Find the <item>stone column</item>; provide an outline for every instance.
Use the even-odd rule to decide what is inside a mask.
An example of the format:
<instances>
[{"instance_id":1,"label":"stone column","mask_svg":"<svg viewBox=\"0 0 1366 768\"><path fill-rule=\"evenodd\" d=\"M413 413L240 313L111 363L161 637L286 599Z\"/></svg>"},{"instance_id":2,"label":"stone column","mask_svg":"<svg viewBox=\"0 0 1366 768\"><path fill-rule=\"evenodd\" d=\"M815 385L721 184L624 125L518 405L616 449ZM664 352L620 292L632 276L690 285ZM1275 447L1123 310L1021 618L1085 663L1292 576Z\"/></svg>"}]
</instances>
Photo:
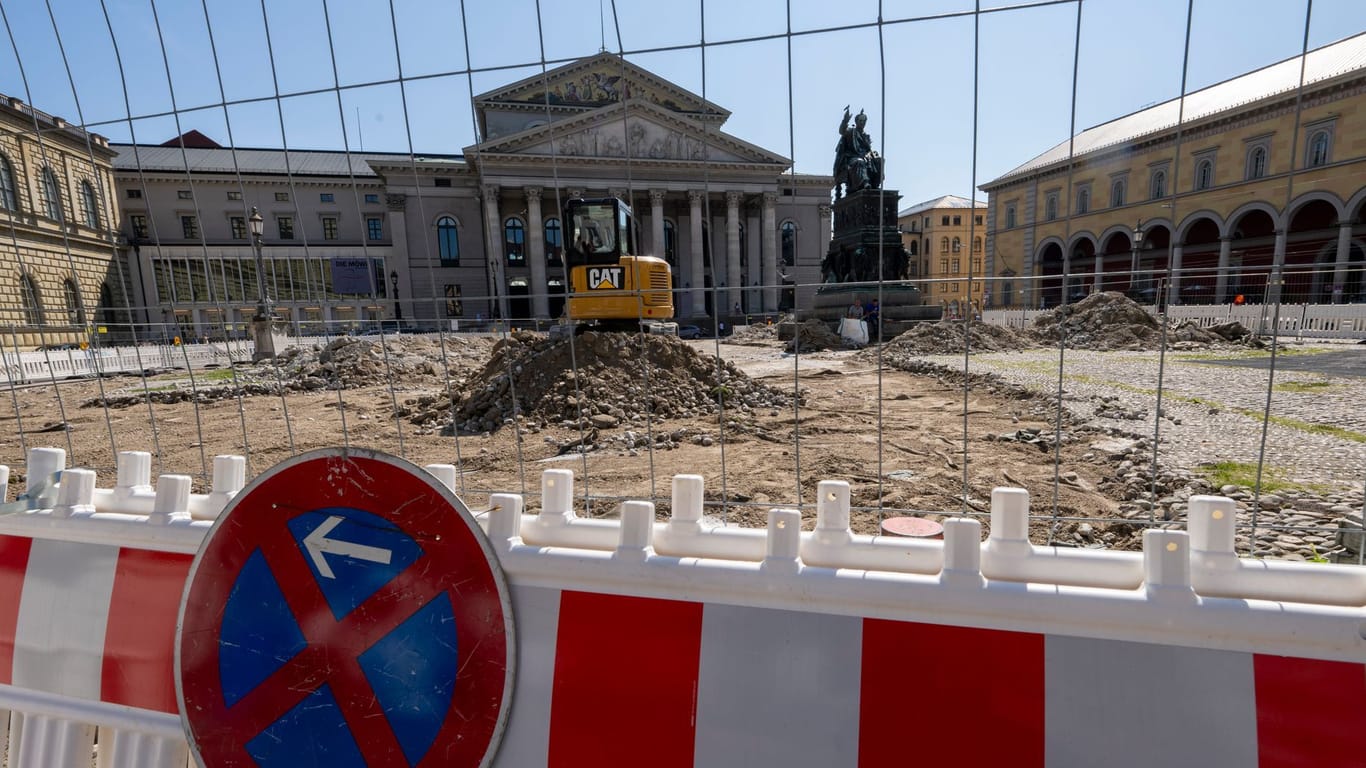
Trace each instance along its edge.
<instances>
[{"instance_id":1,"label":"stone column","mask_svg":"<svg viewBox=\"0 0 1366 768\"><path fill-rule=\"evenodd\" d=\"M526 196L528 216L528 227L526 233L530 271L532 310L534 318L545 319L549 317L547 287L547 270L541 205L542 189L538 187L525 187L524 192Z\"/></svg>"},{"instance_id":2,"label":"stone column","mask_svg":"<svg viewBox=\"0 0 1366 768\"><path fill-rule=\"evenodd\" d=\"M1169 266L1169 272L1171 276L1166 295L1167 304L1180 304L1181 275L1183 255L1183 246L1179 243L1172 246L1171 262Z\"/></svg>"},{"instance_id":3,"label":"stone column","mask_svg":"<svg viewBox=\"0 0 1366 768\"><path fill-rule=\"evenodd\" d=\"M692 286L687 298L693 316L705 316L705 293L703 251L703 204L704 192L697 190L689 190L688 195L690 206L689 218L690 226L690 249L689 268L687 272L687 282Z\"/></svg>"},{"instance_id":4,"label":"stone column","mask_svg":"<svg viewBox=\"0 0 1366 768\"><path fill-rule=\"evenodd\" d=\"M392 248L391 255L386 264L386 274L391 270L399 273L399 295L397 299L392 296L388 297L396 303L405 297L410 310L407 316L410 320L417 318L418 303L412 290L411 265L407 239L406 216L406 194L386 194L387 220ZM390 314L395 318L400 313L396 311Z\"/></svg>"},{"instance_id":5,"label":"stone column","mask_svg":"<svg viewBox=\"0 0 1366 768\"><path fill-rule=\"evenodd\" d=\"M1273 267L1263 304L1274 304L1280 301L1283 291L1284 268L1286 256L1287 232L1282 228L1275 231Z\"/></svg>"},{"instance_id":6,"label":"stone column","mask_svg":"<svg viewBox=\"0 0 1366 768\"><path fill-rule=\"evenodd\" d=\"M1231 256L1232 237L1222 237L1220 241L1220 250L1218 260L1218 270L1216 279L1215 304L1224 304L1227 300L1229 271Z\"/></svg>"},{"instance_id":7,"label":"stone column","mask_svg":"<svg viewBox=\"0 0 1366 768\"><path fill-rule=\"evenodd\" d=\"M1103 291L1104 268L1104 253L1097 253L1095 256L1093 290L1094 293L1099 293ZM971 261L969 261L969 267L971 267Z\"/></svg>"},{"instance_id":8,"label":"stone column","mask_svg":"<svg viewBox=\"0 0 1366 768\"><path fill-rule=\"evenodd\" d=\"M822 203L818 205L820 241L818 251L818 255L823 259L829 249L832 236L832 206L828 203Z\"/></svg>"},{"instance_id":9,"label":"stone column","mask_svg":"<svg viewBox=\"0 0 1366 768\"><path fill-rule=\"evenodd\" d=\"M726 191L727 258L726 277L727 290L724 295L726 303L725 307L718 310L718 315L733 313L736 305L740 303L743 284L740 263L739 208L741 193L737 191Z\"/></svg>"},{"instance_id":10,"label":"stone column","mask_svg":"<svg viewBox=\"0 0 1366 768\"><path fill-rule=\"evenodd\" d=\"M500 318L507 319L510 310L506 292L506 282L504 244L499 206L500 186L492 184L485 184L482 189L484 201L487 253L489 272L492 282L492 296L490 300Z\"/></svg>"},{"instance_id":11,"label":"stone column","mask_svg":"<svg viewBox=\"0 0 1366 768\"><path fill-rule=\"evenodd\" d=\"M652 248L651 255L664 259L666 255L665 244L663 204L665 194L664 190L652 189L648 191L651 205L651 237Z\"/></svg>"},{"instance_id":12,"label":"stone column","mask_svg":"<svg viewBox=\"0 0 1366 768\"><path fill-rule=\"evenodd\" d=\"M775 209L777 196L776 192L765 192L762 196L762 242L763 309L764 313L776 311L778 304L779 290L776 215Z\"/></svg>"},{"instance_id":13,"label":"stone column","mask_svg":"<svg viewBox=\"0 0 1366 768\"><path fill-rule=\"evenodd\" d=\"M1351 221L1339 223L1336 257L1332 288L1333 304L1342 303L1344 299L1345 283L1347 270L1349 265L1352 229Z\"/></svg>"}]
</instances>

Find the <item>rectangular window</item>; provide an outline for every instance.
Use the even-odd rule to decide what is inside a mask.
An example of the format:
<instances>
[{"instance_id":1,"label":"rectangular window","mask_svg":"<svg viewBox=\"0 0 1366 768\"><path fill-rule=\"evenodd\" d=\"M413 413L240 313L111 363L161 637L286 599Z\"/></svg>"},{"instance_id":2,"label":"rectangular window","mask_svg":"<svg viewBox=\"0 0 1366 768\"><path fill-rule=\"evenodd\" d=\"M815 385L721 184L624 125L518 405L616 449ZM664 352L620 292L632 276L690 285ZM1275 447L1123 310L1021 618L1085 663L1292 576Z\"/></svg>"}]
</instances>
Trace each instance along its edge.
<instances>
[{"instance_id":1,"label":"rectangular window","mask_svg":"<svg viewBox=\"0 0 1366 768\"><path fill-rule=\"evenodd\" d=\"M959 284L955 281L952 285L951 292L954 293L958 293L959 291Z\"/></svg>"},{"instance_id":2,"label":"rectangular window","mask_svg":"<svg viewBox=\"0 0 1366 768\"><path fill-rule=\"evenodd\" d=\"M231 237L234 239L246 239L246 232L245 219L242 217L235 216L230 218Z\"/></svg>"},{"instance_id":3,"label":"rectangular window","mask_svg":"<svg viewBox=\"0 0 1366 768\"><path fill-rule=\"evenodd\" d=\"M368 204L379 204L379 195L372 193L367 193L364 197L364 202Z\"/></svg>"},{"instance_id":4,"label":"rectangular window","mask_svg":"<svg viewBox=\"0 0 1366 768\"><path fill-rule=\"evenodd\" d=\"M948 265L949 263L947 259L940 259L940 274L948 274Z\"/></svg>"},{"instance_id":5,"label":"rectangular window","mask_svg":"<svg viewBox=\"0 0 1366 768\"><path fill-rule=\"evenodd\" d=\"M192 192L189 190L178 190L178 199L184 200L188 200L192 199Z\"/></svg>"},{"instance_id":6,"label":"rectangular window","mask_svg":"<svg viewBox=\"0 0 1366 768\"><path fill-rule=\"evenodd\" d=\"M961 226L961 216L956 215L952 217L952 222L953 226Z\"/></svg>"},{"instance_id":7,"label":"rectangular window","mask_svg":"<svg viewBox=\"0 0 1366 768\"><path fill-rule=\"evenodd\" d=\"M379 217L368 217L367 222L368 238L373 241L378 241L383 239L383 219Z\"/></svg>"},{"instance_id":8,"label":"rectangular window","mask_svg":"<svg viewBox=\"0 0 1366 768\"><path fill-rule=\"evenodd\" d=\"M126 190L126 197L129 199L140 199L143 197L142 190L138 189L133 189L131 188Z\"/></svg>"},{"instance_id":9,"label":"rectangular window","mask_svg":"<svg viewBox=\"0 0 1366 768\"><path fill-rule=\"evenodd\" d=\"M292 217L282 217L277 217L277 223L280 240L290 240L294 239L294 229Z\"/></svg>"},{"instance_id":10,"label":"rectangular window","mask_svg":"<svg viewBox=\"0 0 1366 768\"><path fill-rule=\"evenodd\" d=\"M982 226L984 223L983 216L977 215L975 218L975 224L978 226Z\"/></svg>"},{"instance_id":11,"label":"rectangular window","mask_svg":"<svg viewBox=\"0 0 1366 768\"><path fill-rule=\"evenodd\" d=\"M133 237L140 240L149 238L148 223L146 215L134 214L129 216Z\"/></svg>"},{"instance_id":12,"label":"rectangular window","mask_svg":"<svg viewBox=\"0 0 1366 768\"><path fill-rule=\"evenodd\" d=\"M242 192L238 191L227 191L227 200L242 200Z\"/></svg>"},{"instance_id":13,"label":"rectangular window","mask_svg":"<svg viewBox=\"0 0 1366 768\"><path fill-rule=\"evenodd\" d=\"M451 187L451 179L445 178L435 178L434 181L434 187Z\"/></svg>"},{"instance_id":14,"label":"rectangular window","mask_svg":"<svg viewBox=\"0 0 1366 768\"><path fill-rule=\"evenodd\" d=\"M979 257L979 259L973 259L972 265L972 269L974 274L982 274L982 261Z\"/></svg>"},{"instance_id":15,"label":"rectangular window","mask_svg":"<svg viewBox=\"0 0 1366 768\"><path fill-rule=\"evenodd\" d=\"M181 217L183 236L186 239L193 239L199 237L199 229L196 216L187 215Z\"/></svg>"},{"instance_id":16,"label":"rectangular window","mask_svg":"<svg viewBox=\"0 0 1366 768\"><path fill-rule=\"evenodd\" d=\"M334 193L327 192L329 193L320 193L320 202L325 203L330 203L334 202Z\"/></svg>"},{"instance_id":17,"label":"rectangular window","mask_svg":"<svg viewBox=\"0 0 1366 768\"><path fill-rule=\"evenodd\" d=\"M950 216L946 215L941 217L941 226L948 226L950 223Z\"/></svg>"},{"instance_id":18,"label":"rectangular window","mask_svg":"<svg viewBox=\"0 0 1366 768\"><path fill-rule=\"evenodd\" d=\"M338 233L338 221L336 217L326 216L322 218L323 232L323 236L325 240L333 240L337 239Z\"/></svg>"},{"instance_id":19,"label":"rectangular window","mask_svg":"<svg viewBox=\"0 0 1366 768\"><path fill-rule=\"evenodd\" d=\"M1016 208L1013 204L1006 208L1005 226L1008 230L1017 226L1016 219Z\"/></svg>"},{"instance_id":20,"label":"rectangular window","mask_svg":"<svg viewBox=\"0 0 1366 768\"><path fill-rule=\"evenodd\" d=\"M275 192L274 195L274 200L278 202L288 202L290 198L288 192Z\"/></svg>"},{"instance_id":21,"label":"rectangular window","mask_svg":"<svg viewBox=\"0 0 1366 768\"><path fill-rule=\"evenodd\" d=\"M952 273L957 274L961 272L961 259L952 259Z\"/></svg>"},{"instance_id":22,"label":"rectangular window","mask_svg":"<svg viewBox=\"0 0 1366 768\"><path fill-rule=\"evenodd\" d=\"M463 307L461 286L457 284L445 284L444 289L446 312L446 317L458 317L463 316Z\"/></svg>"}]
</instances>

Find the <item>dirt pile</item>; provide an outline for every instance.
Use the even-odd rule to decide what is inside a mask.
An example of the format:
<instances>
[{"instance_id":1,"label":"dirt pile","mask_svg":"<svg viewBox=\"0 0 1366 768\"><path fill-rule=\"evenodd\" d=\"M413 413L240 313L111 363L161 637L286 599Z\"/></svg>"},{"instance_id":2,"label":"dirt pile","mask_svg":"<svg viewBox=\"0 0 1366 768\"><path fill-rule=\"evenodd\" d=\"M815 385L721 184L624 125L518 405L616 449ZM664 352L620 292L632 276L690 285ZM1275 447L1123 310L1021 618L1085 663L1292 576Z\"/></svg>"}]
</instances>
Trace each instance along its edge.
<instances>
[{"instance_id":1,"label":"dirt pile","mask_svg":"<svg viewBox=\"0 0 1366 768\"><path fill-rule=\"evenodd\" d=\"M827 322L816 319L809 319L793 327L793 334L784 347L785 351L790 353L799 351L805 353L817 351L846 349L851 348L849 344L830 328Z\"/></svg>"},{"instance_id":2,"label":"dirt pile","mask_svg":"<svg viewBox=\"0 0 1366 768\"><path fill-rule=\"evenodd\" d=\"M932 323L919 323L895 337L884 346L884 354L888 351L918 355L963 353L966 333L970 352L1006 351L1026 349L1037 345L1032 338L1009 327L973 321L969 327L961 321L940 321Z\"/></svg>"},{"instance_id":3,"label":"dirt pile","mask_svg":"<svg viewBox=\"0 0 1366 768\"><path fill-rule=\"evenodd\" d=\"M529 426L576 425L581 416L585 427L608 429L622 425L643 425L647 418L678 418L703 415L717 411L722 401L729 415L791 406L791 395L755 382L731 364L703 356L676 338L664 336L587 332L572 339L549 339L539 333L519 332L496 343L485 365L471 375L458 394L453 420L443 396L423 397L400 413L421 426L449 431L451 422L462 432L491 432L520 415Z\"/></svg>"},{"instance_id":4,"label":"dirt pile","mask_svg":"<svg viewBox=\"0 0 1366 768\"><path fill-rule=\"evenodd\" d=\"M1055 345L1062 339L1069 348L1101 350L1145 350L1156 349L1161 341L1159 321L1135 302L1117 291L1092 294L1078 303L1059 307L1036 318L1031 333L1041 343Z\"/></svg>"},{"instance_id":5,"label":"dirt pile","mask_svg":"<svg viewBox=\"0 0 1366 768\"><path fill-rule=\"evenodd\" d=\"M730 336L723 338L721 343L742 345L761 344L778 340L778 325L765 323L739 327Z\"/></svg>"}]
</instances>

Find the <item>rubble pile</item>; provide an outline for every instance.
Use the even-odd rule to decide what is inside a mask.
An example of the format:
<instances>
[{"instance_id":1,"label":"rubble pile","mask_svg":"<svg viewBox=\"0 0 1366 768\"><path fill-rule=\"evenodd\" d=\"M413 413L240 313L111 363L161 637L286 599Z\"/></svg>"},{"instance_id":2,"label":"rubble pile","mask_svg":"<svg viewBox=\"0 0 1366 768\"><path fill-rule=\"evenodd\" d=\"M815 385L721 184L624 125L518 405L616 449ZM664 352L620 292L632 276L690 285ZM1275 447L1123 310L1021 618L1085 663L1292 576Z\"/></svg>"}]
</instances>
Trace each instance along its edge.
<instances>
[{"instance_id":1,"label":"rubble pile","mask_svg":"<svg viewBox=\"0 0 1366 768\"><path fill-rule=\"evenodd\" d=\"M738 327L731 335L723 338L721 343L726 344L748 345L761 344L778 340L778 324L756 324Z\"/></svg>"},{"instance_id":2,"label":"rubble pile","mask_svg":"<svg viewBox=\"0 0 1366 768\"><path fill-rule=\"evenodd\" d=\"M461 432L490 432L518 416L532 429L555 425L599 428L644 425L647 418L674 418L704 415L718 411L721 400L729 415L791 406L791 395L755 382L729 363L704 356L674 337L650 335L589 332L570 339L549 339L539 333L517 332L497 342L484 366L472 374L456 396L455 414L450 416L450 403L440 396L419 398L399 412L421 427L449 431L452 422Z\"/></svg>"},{"instance_id":3,"label":"rubble pile","mask_svg":"<svg viewBox=\"0 0 1366 768\"><path fill-rule=\"evenodd\" d=\"M1161 343L1160 322L1135 302L1117 291L1092 294L1078 303L1059 307L1036 318L1031 333L1041 344L1054 345L1064 339L1067 347L1077 349L1108 350L1156 350Z\"/></svg>"},{"instance_id":4,"label":"rubble pile","mask_svg":"<svg viewBox=\"0 0 1366 768\"><path fill-rule=\"evenodd\" d=\"M903 351L910 354L950 354L963 352L965 332L969 344L968 349L972 352L1008 351L1026 349L1036 345L1031 337L1009 327L979 322L967 324L961 321L944 321L918 323L906 331L896 336L883 347L884 354L889 350Z\"/></svg>"},{"instance_id":5,"label":"rubble pile","mask_svg":"<svg viewBox=\"0 0 1366 768\"><path fill-rule=\"evenodd\" d=\"M795 352L809 353L817 351L847 349L851 346L830 328L829 324L825 321L814 319L809 319L794 326L792 338L788 340L783 350L790 353Z\"/></svg>"}]
</instances>

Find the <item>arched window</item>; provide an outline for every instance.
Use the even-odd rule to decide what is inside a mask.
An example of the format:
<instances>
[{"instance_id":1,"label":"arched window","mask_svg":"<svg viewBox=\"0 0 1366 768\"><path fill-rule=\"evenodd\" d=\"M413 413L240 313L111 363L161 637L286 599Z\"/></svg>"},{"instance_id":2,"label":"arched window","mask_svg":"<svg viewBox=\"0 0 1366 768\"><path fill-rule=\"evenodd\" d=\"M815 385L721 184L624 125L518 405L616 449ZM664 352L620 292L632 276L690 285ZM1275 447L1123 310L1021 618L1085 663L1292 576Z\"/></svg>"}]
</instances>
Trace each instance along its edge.
<instances>
[{"instance_id":1,"label":"arched window","mask_svg":"<svg viewBox=\"0 0 1366 768\"><path fill-rule=\"evenodd\" d=\"M781 224L781 250L783 265L788 266L795 266L797 251L797 228L794 221L786 220Z\"/></svg>"},{"instance_id":2,"label":"arched window","mask_svg":"<svg viewBox=\"0 0 1366 768\"><path fill-rule=\"evenodd\" d=\"M504 243L506 259L509 266L520 266L525 265L525 227L521 219L514 216L505 220L504 233Z\"/></svg>"},{"instance_id":3,"label":"arched window","mask_svg":"<svg viewBox=\"0 0 1366 768\"><path fill-rule=\"evenodd\" d=\"M1006 208L1006 227L1008 230L1017 226L1016 217L1016 208L1013 204Z\"/></svg>"},{"instance_id":4,"label":"arched window","mask_svg":"<svg viewBox=\"0 0 1366 768\"><path fill-rule=\"evenodd\" d=\"M456 220L450 216L441 216L437 222L437 231L440 262L442 267L459 267L459 252L458 228Z\"/></svg>"},{"instance_id":5,"label":"arched window","mask_svg":"<svg viewBox=\"0 0 1366 768\"><path fill-rule=\"evenodd\" d=\"M928 255L931 251L931 244L930 239L926 238L923 244L923 254Z\"/></svg>"},{"instance_id":6,"label":"arched window","mask_svg":"<svg viewBox=\"0 0 1366 768\"><path fill-rule=\"evenodd\" d=\"M19 210L12 166L6 156L0 153L0 208L11 211L18 212Z\"/></svg>"},{"instance_id":7,"label":"arched window","mask_svg":"<svg viewBox=\"0 0 1366 768\"><path fill-rule=\"evenodd\" d=\"M918 250L918 240L911 240L909 248L909 253L911 256L915 256L919 255Z\"/></svg>"},{"instance_id":8,"label":"arched window","mask_svg":"<svg viewBox=\"0 0 1366 768\"><path fill-rule=\"evenodd\" d=\"M947 253L949 250L949 238L945 237L941 239L941 253Z\"/></svg>"},{"instance_id":9,"label":"arched window","mask_svg":"<svg viewBox=\"0 0 1366 768\"><path fill-rule=\"evenodd\" d=\"M1314 133L1309 140L1306 166L1315 167L1325 165L1329 159L1329 131L1321 130Z\"/></svg>"},{"instance_id":10,"label":"arched window","mask_svg":"<svg viewBox=\"0 0 1366 768\"><path fill-rule=\"evenodd\" d=\"M84 219L86 226L93 229L98 229L100 223L96 197L92 185L87 180L81 180L81 194Z\"/></svg>"},{"instance_id":11,"label":"arched window","mask_svg":"<svg viewBox=\"0 0 1366 768\"><path fill-rule=\"evenodd\" d=\"M563 246L562 227L559 219L553 217L546 220L543 227L547 260L548 264L556 266L561 265L562 261Z\"/></svg>"},{"instance_id":12,"label":"arched window","mask_svg":"<svg viewBox=\"0 0 1366 768\"><path fill-rule=\"evenodd\" d=\"M26 273L20 273L20 289L24 324L32 326L41 325L43 321L43 313L40 296L36 285L31 276Z\"/></svg>"},{"instance_id":13,"label":"arched window","mask_svg":"<svg viewBox=\"0 0 1366 768\"><path fill-rule=\"evenodd\" d=\"M1246 177L1249 180L1265 177L1267 170L1267 151L1265 147L1261 146L1256 146L1249 153L1247 164Z\"/></svg>"},{"instance_id":14,"label":"arched window","mask_svg":"<svg viewBox=\"0 0 1366 768\"><path fill-rule=\"evenodd\" d=\"M1045 211L1045 216L1046 220L1056 220L1058 213L1058 199L1056 195L1049 195L1046 200Z\"/></svg>"},{"instance_id":15,"label":"arched window","mask_svg":"<svg viewBox=\"0 0 1366 768\"><path fill-rule=\"evenodd\" d=\"M41 176L42 186L47 217L60 222L63 218L63 211L60 190L55 174L50 168L44 166Z\"/></svg>"},{"instance_id":16,"label":"arched window","mask_svg":"<svg viewBox=\"0 0 1366 768\"><path fill-rule=\"evenodd\" d=\"M1196 169L1196 178L1195 189L1200 190L1208 189L1212 186L1213 168L1213 161L1206 159L1199 162Z\"/></svg>"},{"instance_id":17,"label":"arched window","mask_svg":"<svg viewBox=\"0 0 1366 768\"><path fill-rule=\"evenodd\" d=\"M981 237L975 237L973 244L973 253L981 253L983 248L983 241Z\"/></svg>"},{"instance_id":18,"label":"arched window","mask_svg":"<svg viewBox=\"0 0 1366 768\"><path fill-rule=\"evenodd\" d=\"M1112 183L1110 207L1119 207L1125 205L1125 181L1121 179Z\"/></svg>"},{"instance_id":19,"label":"arched window","mask_svg":"<svg viewBox=\"0 0 1366 768\"><path fill-rule=\"evenodd\" d=\"M952 252L959 253L961 249L961 239L955 236L952 240Z\"/></svg>"},{"instance_id":20,"label":"arched window","mask_svg":"<svg viewBox=\"0 0 1366 768\"><path fill-rule=\"evenodd\" d=\"M1159 170L1153 173L1150 180L1150 199L1158 199L1166 196L1165 187L1165 171Z\"/></svg>"},{"instance_id":21,"label":"arched window","mask_svg":"<svg viewBox=\"0 0 1366 768\"><path fill-rule=\"evenodd\" d=\"M85 312L78 288L74 280L69 278L64 281L63 288L68 322L73 325L85 326Z\"/></svg>"},{"instance_id":22,"label":"arched window","mask_svg":"<svg viewBox=\"0 0 1366 768\"><path fill-rule=\"evenodd\" d=\"M1089 210L1089 189L1080 189L1077 196L1077 214L1086 214Z\"/></svg>"},{"instance_id":23,"label":"arched window","mask_svg":"<svg viewBox=\"0 0 1366 768\"><path fill-rule=\"evenodd\" d=\"M674 223L666 219L663 226L664 234L664 241L663 246L664 252L661 256L672 266L677 266L676 255L677 232Z\"/></svg>"}]
</instances>

